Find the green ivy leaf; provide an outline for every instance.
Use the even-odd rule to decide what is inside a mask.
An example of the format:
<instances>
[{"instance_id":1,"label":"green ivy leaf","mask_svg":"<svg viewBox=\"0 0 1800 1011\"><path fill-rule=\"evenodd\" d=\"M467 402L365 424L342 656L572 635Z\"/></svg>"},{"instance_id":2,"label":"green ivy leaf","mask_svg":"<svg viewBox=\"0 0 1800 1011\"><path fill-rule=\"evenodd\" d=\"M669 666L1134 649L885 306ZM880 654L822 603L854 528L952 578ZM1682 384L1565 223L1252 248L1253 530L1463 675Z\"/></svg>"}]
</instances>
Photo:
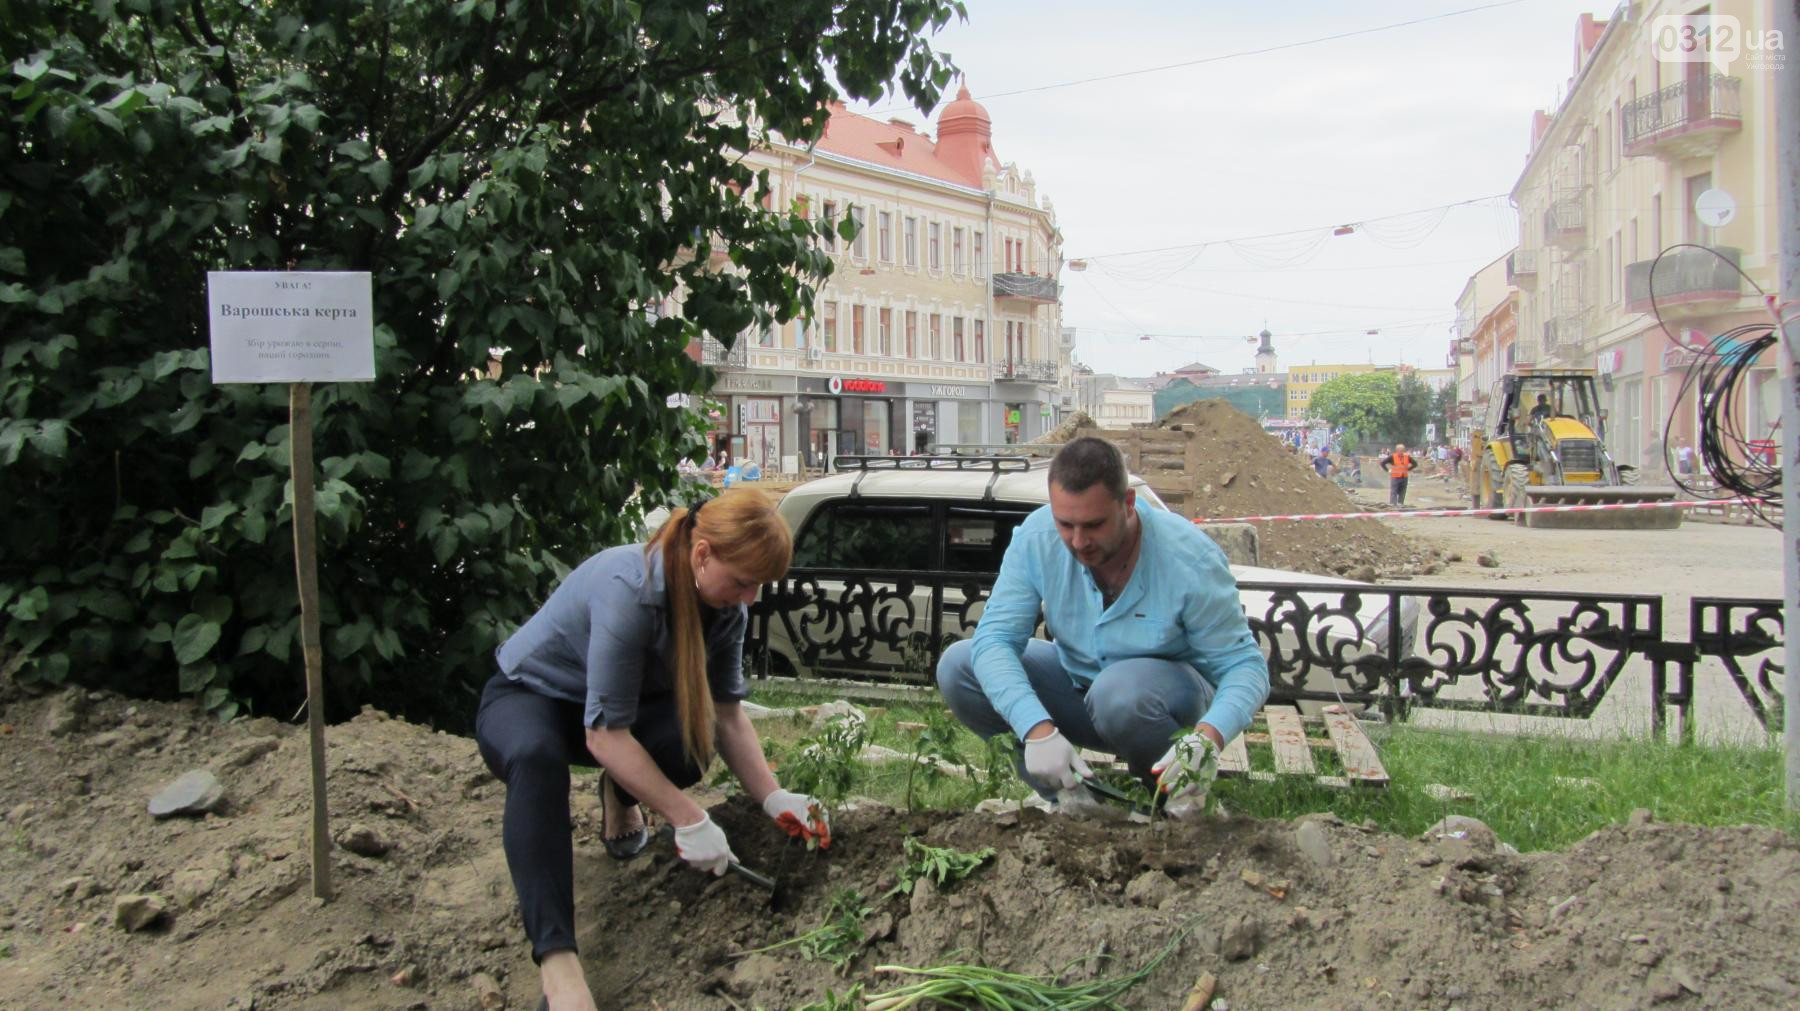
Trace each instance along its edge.
<instances>
[{"instance_id":1,"label":"green ivy leaf","mask_svg":"<svg viewBox=\"0 0 1800 1011\"><path fill-rule=\"evenodd\" d=\"M220 624L209 621L197 614L188 614L181 619L174 629L172 641L177 661L184 665L193 664L203 659L218 641L221 633Z\"/></svg>"}]
</instances>

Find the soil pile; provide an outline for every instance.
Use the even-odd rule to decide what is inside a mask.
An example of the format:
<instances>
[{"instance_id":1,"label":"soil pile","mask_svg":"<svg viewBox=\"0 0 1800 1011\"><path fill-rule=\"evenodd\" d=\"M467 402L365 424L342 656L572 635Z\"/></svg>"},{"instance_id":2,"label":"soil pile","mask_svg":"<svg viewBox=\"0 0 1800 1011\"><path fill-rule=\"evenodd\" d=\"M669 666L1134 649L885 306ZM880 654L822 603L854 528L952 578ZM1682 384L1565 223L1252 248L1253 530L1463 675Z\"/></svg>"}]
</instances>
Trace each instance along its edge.
<instances>
[{"instance_id":1,"label":"soil pile","mask_svg":"<svg viewBox=\"0 0 1800 1011\"><path fill-rule=\"evenodd\" d=\"M1143 827L1024 814L909 815L871 807L841 814L832 850L810 854L782 837L741 797L713 808L743 862L778 876L789 893L775 910L747 883L691 873L662 842L630 864L604 857L590 779L576 779L575 824L579 934L600 1007L665 1009L792 1008L857 982L895 986L873 967L979 961L1009 970L1088 977L1132 970L1169 944L1173 953L1123 1001L1138 1008L1177 1008L1199 975L1210 972L1233 1010L1302 1007L1776 1007L1800 1002L1800 974L1787 933L1800 896L1800 846L1773 829L1699 829L1642 820L1598 832L1567 852L1512 855L1472 825L1428 842L1385 835L1316 815L1290 824L1229 817ZM265 719L218 726L190 707L75 693L9 701L0 712L10 760L0 771L9 842L0 852L0 1007L535 1008L535 972L522 938L500 846L501 788L487 777L471 741L368 713L329 731L337 899L323 905L309 897L305 733ZM818 925L832 896L847 888L868 897L867 948L843 978L791 948L744 954ZM940 846L998 851L967 882L888 897L908 834ZM199 818L151 819L145 801L165 783L194 768L212 769L224 786L222 807Z\"/></svg>"},{"instance_id":2,"label":"soil pile","mask_svg":"<svg viewBox=\"0 0 1800 1011\"><path fill-rule=\"evenodd\" d=\"M1037 438L1030 440L1031 444L1060 445L1073 439L1080 429L1096 427L1094 420L1085 412L1078 411L1069 415L1058 425Z\"/></svg>"},{"instance_id":3,"label":"soil pile","mask_svg":"<svg viewBox=\"0 0 1800 1011\"><path fill-rule=\"evenodd\" d=\"M1290 453L1285 443L1263 431L1256 421L1223 400L1197 400L1171 411L1155 426L1160 429L1186 432L1194 442L1187 459L1199 461L1186 472L1192 491L1189 500L1195 517L1220 517L1358 512L1360 507L1332 481L1318 477L1306 456ZM1376 519L1257 523L1264 566L1372 579L1376 573L1435 572L1442 564L1433 548L1392 531Z\"/></svg>"}]
</instances>

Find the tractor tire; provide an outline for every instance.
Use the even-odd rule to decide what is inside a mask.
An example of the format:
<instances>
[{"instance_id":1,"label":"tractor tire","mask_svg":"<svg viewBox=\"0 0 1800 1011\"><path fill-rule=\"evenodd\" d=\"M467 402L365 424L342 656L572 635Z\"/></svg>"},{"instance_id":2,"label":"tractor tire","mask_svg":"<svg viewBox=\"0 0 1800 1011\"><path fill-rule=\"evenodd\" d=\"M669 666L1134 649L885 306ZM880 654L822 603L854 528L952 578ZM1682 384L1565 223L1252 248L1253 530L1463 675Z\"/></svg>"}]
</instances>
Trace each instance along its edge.
<instances>
[{"instance_id":1,"label":"tractor tire","mask_svg":"<svg viewBox=\"0 0 1800 1011\"><path fill-rule=\"evenodd\" d=\"M1529 503L1525 493L1529 485L1529 469L1521 464L1514 463L1507 466L1503 479L1502 494L1504 498L1504 507L1510 511L1509 514L1520 527L1526 525L1527 515L1516 511L1527 507Z\"/></svg>"},{"instance_id":2,"label":"tractor tire","mask_svg":"<svg viewBox=\"0 0 1800 1011\"><path fill-rule=\"evenodd\" d=\"M1484 480L1477 483L1477 490L1471 493L1476 499L1476 507L1491 509L1504 509L1505 505L1503 500L1504 474L1492 452L1483 455L1481 464ZM1508 517L1503 513L1489 514L1490 519L1503 520ZM1481 490L1484 485L1487 491L1486 501L1480 501Z\"/></svg>"}]
</instances>

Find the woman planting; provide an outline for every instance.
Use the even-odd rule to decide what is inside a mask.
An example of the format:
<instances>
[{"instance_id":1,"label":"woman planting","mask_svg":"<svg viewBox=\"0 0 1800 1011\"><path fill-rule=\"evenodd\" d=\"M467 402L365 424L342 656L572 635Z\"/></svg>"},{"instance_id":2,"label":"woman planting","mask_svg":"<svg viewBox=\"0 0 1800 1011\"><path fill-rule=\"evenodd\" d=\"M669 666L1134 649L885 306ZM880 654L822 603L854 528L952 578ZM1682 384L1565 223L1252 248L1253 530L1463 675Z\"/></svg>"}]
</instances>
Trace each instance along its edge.
<instances>
[{"instance_id":1,"label":"woman planting","mask_svg":"<svg viewBox=\"0 0 1800 1011\"><path fill-rule=\"evenodd\" d=\"M717 751L748 793L788 834L829 845L827 817L811 798L780 789L763 756L757 735L740 704L748 689L740 666L747 607L762 583L784 575L791 557L791 536L767 498L754 490L732 490L691 510L677 510L647 544L607 548L573 570L546 602L496 653L500 670L484 689L476 722L477 743L490 770L507 785L502 842L547 1001L557 1011L594 1008L577 955L573 909L573 864L569 796L571 763L598 767L605 850L615 859L632 859L649 841L640 801L674 827L678 855L696 869L722 875L734 857L723 832L683 790L698 781Z\"/></svg>"}]
</instances>

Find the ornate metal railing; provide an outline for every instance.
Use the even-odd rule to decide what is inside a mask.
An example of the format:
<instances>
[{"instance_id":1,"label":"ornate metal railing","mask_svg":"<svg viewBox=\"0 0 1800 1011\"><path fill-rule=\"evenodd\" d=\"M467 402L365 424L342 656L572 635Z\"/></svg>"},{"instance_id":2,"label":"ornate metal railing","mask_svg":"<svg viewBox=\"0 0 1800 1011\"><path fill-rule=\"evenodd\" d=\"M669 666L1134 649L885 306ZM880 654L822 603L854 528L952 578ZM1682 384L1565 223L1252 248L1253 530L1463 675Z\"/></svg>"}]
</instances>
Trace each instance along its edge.
<instances>
[{"instance_id":1,"label":"ornate metal railing","mask_svg":"<svg viewBox=\"0 0 1800 1011\"><path fill-rule=\"evenodd\" d=\"M1059 299L1061 287L1054 277L1014 272L998 272L993 275L993 290L996 299L1018 299L1035 302L1053 302Z\"/></svg>"},{"instance_id":2,"label":"ornate metal railing","mask_svg":"<svg viewBox=\"0 0 1800 1011\"><path fill-rule=\"evenodd\" d=\"M1622 680L1646 684L1652 732L1666 737L1672 715L1685 735L1691 732L1696 664L1717 660L1763 729L1780 727L1783 633L1780 601L1695 598L1691 604L1689 642L1665 637L1662 597L1654 595L1565 593L1244 581L1239 586L1252 632L1268 659L1272 701L1322 700L1376 708L1397 719L1427 709L1570 719L1589 719ZM990 574L929 572L874 579L866 570L797 569L765 590L752 611L747 654L752 675L819 676L928 686L945 647L972 634L995 578Z\"/></svg>"},{"instance_id":3,"label":"ornate metal railing","mask_svg":"<svg viewBox=\"0 0 1800 1011\"><path fill-rule=\"evenodd\" d=\"M994 363L993 379L1004 381L1025 381L1043 383L1055 383L1058 377L1058 363L1050 360L1020 359L1009 359Z\"/></svg>"},{"instance_id":4,"label":"ornate metal railing","mask_svg":"<svg viewBox=\"0 0 1800 1011\"><path fill-rule=\"evenodd\" d=\"M710 337L703 337L701 347L703 364L724 368L747 368L747 354L750 338L746 335L741 335L728 350L720 341Z\"/></svg>"},{"instance_id":5,"label":"ornate metal railing","mask_svg":"<svg viewBox=\"0 0 1800 1011\"><path fill-rule=\"evenodd\" d=\"M1736 121L1741 119L1740 79L1724 75L1710 74L1696 81L1680 81L1627 103L1621 111L1623 141L1628 148L1642 141L1654 141L1660 136L1703 121Z\"/></svg>"}]
</instances>

